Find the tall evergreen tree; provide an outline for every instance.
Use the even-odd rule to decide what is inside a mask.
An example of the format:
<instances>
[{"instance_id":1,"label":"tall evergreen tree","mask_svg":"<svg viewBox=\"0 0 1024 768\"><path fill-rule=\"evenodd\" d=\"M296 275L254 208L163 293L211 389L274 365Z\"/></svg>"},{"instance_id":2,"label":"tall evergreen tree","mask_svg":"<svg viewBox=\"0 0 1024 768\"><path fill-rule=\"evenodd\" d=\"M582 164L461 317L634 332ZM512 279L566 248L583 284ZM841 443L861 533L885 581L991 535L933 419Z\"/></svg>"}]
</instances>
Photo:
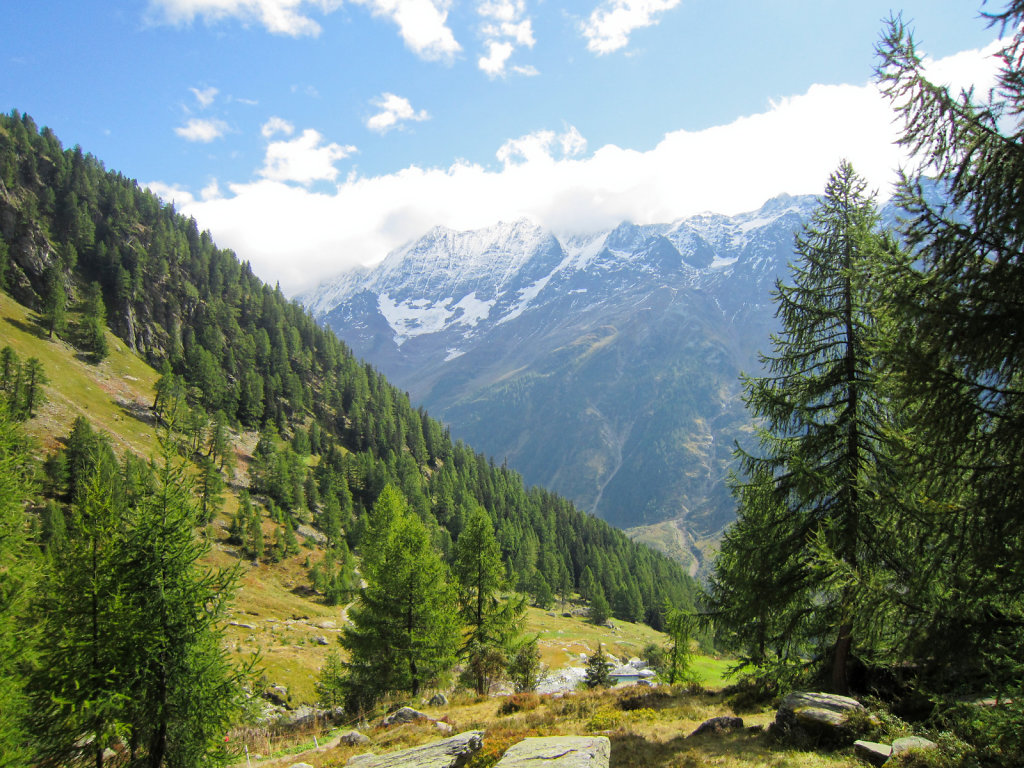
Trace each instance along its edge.
<instances>
[{"instance_id":1,"label":"tall evergreen tree","mask_svg":"<svg viewBox=\"0 0 1024 768\"><path fill-rule=\"evenodd\" d=\"M54 334L60 335L64 331L67 320L67 294L64 284L63 274L58 264L49 266L44 275L43 318L45 326L48 332L48 338L52 338Z\"/></svg>"},{"instance_id":2,"label":"tall evergreen tree","mask_svg":"<svg viewBox=\"0 0 1024 768\"><path fill-rule=\"evenodd\" d=\"M508 588L500 551L490 518L482 507L476 505L469 513L465 527L456 542L453 570L459 584L459 601L463 624L468 629L462 651L473 677L476 692L481 695L487 692L492 681L507 667L514 640L521 630L522 618L525 609L522 598L502 599L501 593Z\"/></svg>"},{"instance_id":3,"label":"tall evergreen tree","mask_svg":"<svg viewBox=\"0 0 1024 768\"><path fill-rule=\"evenodd\" d=\"M363 574L367 584L350 613L350 622L343 631L340 641L349 654L345 676L348 703L355 708L366 708L387 692L405 691L417 696L423 686L451 669L457 653L459 634L455 592L449 581L448 569L433 548L422 522L411 512L401 494L385 491L372 512L370 525L376 537L364 545Z\"/></svg>"},{"instance_id":4,"label":"tall evergreen tree","mask_svg":"<svg viewBox=\"0 0 1024 768\"><path fill-rule=\"evenodd\" d=\"M25 362L22 372L22 404L26 417L30 419L34 417L36 409L42 406L46 401L45 393L43 387L50 382L41 361L35 357L30 357Z\"/></svg>"},{"instance_id":5,"label":"tall evergreen tree","mask_svg":"<svg viewBox=\"0 0 1024 768\"><path fill-rule=\"evenodd\" d=\"M158 768L162 766L197 766L221 755L223 731L241 703L243 673L231 665L222 646L221 626L227 610L234 573L201 569L197 562L207 549L195 532L199 517L185 469L175 464L172 449L167 441L153 492L146 494L135 508L128 508L111 475L98 466L80 482L66 543L56 548L40 605L46 637L33 687L33 728L43 761L86 763L102 768L106 749L119 745L126 747L134 764Z\"/></svg>"},{"instance_id":6,"label":"tall evergreen tree","mask_svg":"<svg viewBox=\"0 0 1024 768\"><path fill-rule=\"evenodd\" d=\"M32 646L26 639L28 607L36 570L28 535L29 529L25 506L33 491L31 462L28 445L9 415L5 403L0 399L0 768L12 767L27 764L25 715L30 709L24 689L24 669L28 664L27 650Z\"/></svg>"},{"instance_id":7,"label":"tall evergreen tree","mask_svg":"<svg viewBox=\"0 0 1024 768\"><path fill-rule=\"evenodd\" d=\"M904 569L898 595L885 583L876 593L883 604L899 596L900 609L919 630L906 636L905 651L946 679L950 669L982 677L990 690L1009 691L1020 702L1024 684L1019 641L1024 634L1024 605L1019 588L1024 581L1024 484L1024 301L1024 213L1019 202L1024 193L1024 141L1019 122L1024 110L1024 3L1016 0L988 18L1014 32L1002 54L997 88L984 99L971 92L955 93L929 80L910 33L898 18L891 21L879 48L878 80L905 122L901 141L934 181L909 172L900 180L899 199L908 214L902 229L914 258L891 276L895 291L897 344L886 362L909 414L903 459L924 482L914 507L903 514L915 526L917 567Z\"/></svg>"},{"instance_id":8,"label":"tall evergreen tree","mask_svg":"<svg viewBox=\"0 0 1024 768\"><path fill-rule=\"evenodd\" d=\"M876 232L878 217L865 183L845 161L831 176L816 213L797 240L792 286L777 282L775 298L782 331L772 337L773 355L761 356L768 375L744 378L746 407L759 424L759 453L739 451L744 478L733 487L739 503L738 521L726 535L710 586L710 605L719 626L733 634L755 665L786 665L812 654L820 664L831 660L831 685L838 693L847 691L847 664L855 640L866 635L858 621L854 574L869 568L879 554L871 550L871 532L877 512L877 484L886 482L885 472L893 466L880 432L892 415L875 378L872 343L880 331L872 310L878 304L871 276L894 245Z\"/></svg>"}]
</instances>

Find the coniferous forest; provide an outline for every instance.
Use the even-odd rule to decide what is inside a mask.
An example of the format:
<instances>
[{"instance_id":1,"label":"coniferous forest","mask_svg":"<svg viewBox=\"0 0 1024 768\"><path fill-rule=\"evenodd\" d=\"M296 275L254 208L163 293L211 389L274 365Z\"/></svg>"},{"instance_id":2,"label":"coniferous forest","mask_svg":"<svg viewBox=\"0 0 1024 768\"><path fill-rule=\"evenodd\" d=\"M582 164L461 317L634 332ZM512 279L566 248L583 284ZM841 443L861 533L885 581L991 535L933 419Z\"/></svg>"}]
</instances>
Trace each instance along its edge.
<instances>
[{"instance_id":1,"label":"coniferous forest","mask_svg":"<svg viewBox=\"0 0 1024 768\"><path fill-rule=\"evenodd\" d=\"M214 518L236 468L229 433L259 432L230 532L249 557L271 561L298 552L295 529L308 518L325 537L326 556L313 567L312 581L329 602L348 602L360 589L354 553L362 555L362 578L380 576L366 589L363 613L355 612L356 628L369 633L368 658L416 639L403 658L362 672L357 632L347 641L353 660L344 696L362 706L390 690L415 690L462 658L475 662L478 680L499 672L525 641L515 631L516 604L497 597L514 588L540 607L575 593L612 604L615 616L661 628L666 605L693 609L698 587L679 565L541 488L526 489L520 476L459 442L304 312L171 207L77 147L65 150L52 132L17 111L0 118L0 277L4 291L39 314L41 335L71 343L92 361L106 356L105 327L161 372L151 409L161 429L160 456L117 455L105 435L81 417L48 454L24 444L17 425L39 408L44 371L5 348L3 366L5 455L3 569L3 687L2 751L13 765L27 754L62 761L81 751L80 736L88 732L97 766L107 745L126 741L141 765L194 764L237 710L244 671L230 667L219 649L217 630L230 597L232 579L200 567L204 546L191 535ZM426 624L393 636L381 611L394 604L396 589L423 612ZM455 578L470 540L494 555L483 585ZM465 611L473 642L465 647L454 595L459 590L479 608ZM180 706L184 700L203 701L200 729L193 708ZM47 639L42 648L22 641L26 634ZM261 522L275 524L274 538L265 540ZM381 591L380 610L372 610L375 585ZM424 648L422 632L435 636ZM39 721L20 720L30 710Z\"/></svg>"},{"instance_id":2,"label":"coniferous forest","mask_svg":"<svg viewBox=\"0 0 1024 768\"><path fill-rule=\"evenodd\" d=\"M244 711L253 669L230 660L221 636L239 572L206 568L207 530L229 492L238 498L230 538L249 559L268 563L298 552L296 529L306 523L320 531L324 553L309 578L329 604L351 603L338 654L320 679L323 695L352 712L370 712L386 694L417 695L460 663L466 686L483 695L496 677L510 676L528 690L536 677L536 641L521 632L525 601L547 608L573 594L588 602L593 616L645 622L674 636L671 680L698 630L735 659L740 687L767 699L800 687L870 695L948 735L947 765L1019 765L1024 756L1024 259L1024 133L1024 2L1016 0L989 19L1013 33L993 94L953 93L928 81L913 39L899 18L891 19L878 46L877 82L892 103L915 164L902 172L897 194L905 216L891 232L882 226L874 194L846 161L833 171L813 219L796 239L791 274L775 286L778 332L765 341L762 370L744 377L744 396L757 439L741 450L733 487L737 508L703 593L679 566L460 443L274 287L167 203L18 111L0 117L0 289L36 314L39 343L67 343L93 363L109 355L109 333L160 372L151 411L160 449L149 457L121 451L84 416L43 448L22 429L43 407L47 381L61 374L4 346L0 359L0 766L86 764L100 768L116 745L119 765L192 766L227 758L222 734ZM243 432L254 438L243 472L232 441ZM607 673L599 646L593 667Z\"/></svg>"}]
</instances>

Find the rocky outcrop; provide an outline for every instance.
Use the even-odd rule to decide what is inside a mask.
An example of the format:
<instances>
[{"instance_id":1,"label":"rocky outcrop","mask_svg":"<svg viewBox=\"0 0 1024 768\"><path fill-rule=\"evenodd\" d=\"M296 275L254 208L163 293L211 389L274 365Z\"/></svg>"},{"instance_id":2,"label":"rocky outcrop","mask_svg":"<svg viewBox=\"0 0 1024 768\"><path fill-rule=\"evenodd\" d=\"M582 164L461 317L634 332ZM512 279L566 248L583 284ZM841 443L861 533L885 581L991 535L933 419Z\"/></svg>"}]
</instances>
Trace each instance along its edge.
<instances>
[{"instance_id":1,"label":"rocky outcrop","mask_svg":"<svg viewBox=\"0 0 1024 768\"><path fill-rule=\"evenodd\" d=\"M346 763L346 768L460 768L466 765L472 757L482 747L483 731L469 731L442 741L380 756L369 754L355 756Z\"/></svg>"},{"instance_id":2,"label":"rocky outcrop","mask_svg":"<svg viewBox=\"0 0 1024 768\"><path fill-rule=\"evenodd\" d=\"M584 737L542 737L528 738L511 747L494 768L567 768L608 768L610 760L610 740L604 736L586 736Z\"/></svg>"}]
</instances>

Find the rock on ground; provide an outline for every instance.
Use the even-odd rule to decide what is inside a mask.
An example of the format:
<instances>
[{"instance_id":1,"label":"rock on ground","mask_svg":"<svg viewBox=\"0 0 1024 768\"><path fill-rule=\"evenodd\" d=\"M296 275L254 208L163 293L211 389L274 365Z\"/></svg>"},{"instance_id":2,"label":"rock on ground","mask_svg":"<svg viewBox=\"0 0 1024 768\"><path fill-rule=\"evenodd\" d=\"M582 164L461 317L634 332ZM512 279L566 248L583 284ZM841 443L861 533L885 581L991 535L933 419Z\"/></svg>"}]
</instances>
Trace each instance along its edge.
<instances>
[{"instance_id":1,"label":"rock on ground","mask_svg":"<svg viewBox=\"0 0 1024 768\"><path fill-rule=\"evenodd\" d=\"M608 768L610 760L610 740L604 736L589 736L587 737L540 737L528 738L511 747L494 768L565 768Z\"/></svg>"},{"instance_id":2,"label":"rock on ground","mask_svg":"<svg viewBox=\"0 0 1024 768\"><path fill-rule=\"evenodd\" d=\"M854 752L857 757L875 766L880 766L888 760L892 752L892 747L888 745L869 741L859 740L854 742Z\"/></svg>"},{"instance_id":3,"label":"rock on ground","mask_svg":"<svg viewBox=\"0 0 1024 768\"><path fill-rule=\"evenodd\" d=\"M399 709L383 718L380 725L383 727L389 727L398 724L402 724L414 722L421 719L434 720L422 712L406 706Z\"/></svg>"},{"instance_id":4,"label":"rock on ground","mask_svg":"<svg viewBox=\"0 0 1024 768\"><path fill-rule=\"evenodd\" d=\"M442 741L380 756L368 754L355 756L346 763L346 768L462 768L482 746L483 731L469 731Z\"/></svg>"},{"instance_id":5,"label":"rock on ground","mask_svg":"<svg viewBox=\"0 0 1024 768\"><path fill-rule=\"evenodd\" d=\"M741 717L725 716L718 716L707 720L695 729L690 735L690 737L710 733L719 734L734 730L739 730L744 727L744 723Z\"/></svg>"},{"instance_id":6,"label":"rock on ground","mask_svg":"<svg viewBox=\"0 0 1024 768\"><path fill-rule=\"evenodd\" d=\"M892 749L892 754L897 755L910 750L926 750L937 749L937 744L925 738L916 736L910 736L897 739L893 742Z\"/></svg>"},{"instance_id":7,"label":"rock on ground","mask_svg":"<svg viewBox=\"0 0 1024 768\"><path fill-rule=\"evenodd\" d=\"M363 734L355 730L351 730L342 734L339 738L340 743L343 743L350 746L358 746L369 743L370 739Z\"/></svg>"},{"instance_id":8,"label":"rock on ground","mask_svg":"<svg viewBox=\"0 0 1024 768\"><path fill-rule=\"evenodd\" d=\"M827 693L791 692L784 697L777 712L776 723L781 726L788 727L795 725L817 725L838 727L844 725L851 713L865 710L863 705L854 699L848 697Z\"/></svg>"}]
</instances>

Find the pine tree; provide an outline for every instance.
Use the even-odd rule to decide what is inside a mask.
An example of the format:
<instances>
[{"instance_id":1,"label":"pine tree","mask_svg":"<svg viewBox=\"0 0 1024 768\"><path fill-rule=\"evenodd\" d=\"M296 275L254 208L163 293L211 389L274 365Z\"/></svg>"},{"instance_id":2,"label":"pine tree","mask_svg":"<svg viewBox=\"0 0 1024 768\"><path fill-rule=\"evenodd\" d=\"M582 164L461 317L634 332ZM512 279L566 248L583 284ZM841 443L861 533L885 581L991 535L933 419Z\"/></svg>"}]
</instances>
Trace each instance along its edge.
<instances>
[{"instance_id":1,"label":"pine tree","mask_svg":"<svg viewBox=\"0 0 1024 768\"><path fill-rule=\"evenodd\" d=\"M1024 4L1017 0L989 19L1014 33L1003 51L997 89L985 99L971 92L957 94L928 80L912 37L900 20L893 19L879 48L878 80L905 123L901 141L934 181L908 172L901 180L898 199L909 214L901 227L913 257L891 276L895 295L896 345L887 357L887 372L896 383L908 417L902 458L923 481L915 503L901 518L913 525L913 546L893 535L894 554L908 560L897 594L890 583L881 583L875 594L884 606L899 598L900 609L919 630L904 637L904 651L936 673L936 685L953 669L985 679L987 690L1005 690L1019 702L1024 688L1024 669L1020 662L1020 639L1024 634L1024 610L1019 587L1024 581L1024 485L1024 347L1020 330L1024 325L1024 214L1018 202L1024 192L1024 140L1018 126L1024 103Z\"/></svg>"},{"instance_id":2,"label":"pine tree","mask_svg":"<svg viewBox=\"0 0 1024 768\"><path fill-rule=\"evenodd\" d=\"M48 333L48 338L52 339L54 334L61 335L66 327L67 295L64 285L63 275L58 265L54 264L48 268L44 274L45 291L43 298L43 320Z\"/></svg>"},{"instance_id":3,"label":"pine tree","mask_svg":"<svg viewBox=\"0 0 1024 768\"><path fill-rule=\"evenodd\" d=\"M34 417L36 409L42 406L47 401L43 388L49 381L41 361L35 357L30 357L25 362L22 373L22 406L26 415L30 419Z\"/></svg>"},{"instance_id":4,"label":"pine tree","mask_svg":"<svg viewBox=\"0 0 1024 768\"><path fill-rule=\"evenodd\" d=\"M172 446L165 440L155 490L131 515L125 551L119 556L122 585L128 589L127 615L123 619L132 633L135 652L132 738L145 750L145 764L152 768L164 765L197 765L223 750L222 735L241 705L246 672L231 663L223 646L223 625L237 578L237 571L201 569L198 562L210 546L195 535L196 526L202 523L185 466L176 463Z\"/></svg>"},{"instance_id":5,"label":"pine tree","mask_svg":"<svg viewBox=\"0 0 1024 768\"><path fill-rule=\"evenodd\" d=\"M103 359L110 353L105 333L106 329L106 309L103 299L101 285L97 282L92 282L87 286L82 303L79 336L82 348L91 352L96 362Z\"/></svg>"},{"instance_id":6,"label":"pine tree","mask_svg":"<svg viewBox=\"0 0 1024 768\"><path fill-rule=\"evenodd\" d=\"M374 538L364 544L363 573L367 585L350 611L350 623L342 630L341 643L348 652L345 680L347 703L354 709L364 709L388 692L405 691L417 696L423 686L449 671L455 660L459 637L456 595L450 583L448 570L434 549L420 519L410 512L404 499L393 489L382 493L370 517Z\"/></svg>"},{"instance_id":7,"label":"pine tree","mask_svg":"<svg viewBox=\"0 0 1024 768\"><path fill-rule=\"evenodd\" d=\"M522 639L515 648L507 669L509 677L516 692L535 691L543 679L548 668L541 662L539 643L539 634L532 637Z\"/></svg>"},{"instance_id":8,"label":"pine tree","mask_svg":"<svg viewBox=\"0 0 1024 768\"><path fill-rule=\"evenodd\" d=\"M112 748L130 727L129 709L133 703L131 631L125 631L130 622L124 608L129 599L117 560L123 553L123 517L111 484L100 472L94 471L79 480L67 544L55 549L45 581L39 607L44 618L42 632L47 642L40 648L40 663L32 683L33 697L32 714L38 757L56 764L84 762L102 768L105 750Z\"/></svg>"},{"instance_id":9,"label":"pine tree","mask_svg":"<svg viewBox=\"0 0 1024 768\"><path fill-rule=\"evenodd\" d=\"M157 468L155 489L130 509L110 476L99 467L81 481L65 546L56 547L40 607L45 623L37 675L33 681L33 728L43 761L84 762L103 768L105 750L120 743L128 748L135 764L152 767L199 765L223 750L222 734L241 703L244 672L231 665L222 646L222 625L236 574L199 568L198 561L207 547L194 533L199 517L185 469L175 464L171 444L164 440L162 463Z\"/></svg>"},{"instance_id":10,"label":"pine tree","mask_svg":"<svg viewBox=\"0 0 1024 768\"><path fill-rule=\"evenodd\" d=\"M878 214L862 180L845 161L830 178L816 213L797 240L792 286L777 282L775 298L782 331L772 337L773 355L761 357L768 375L744 378L746 407L758 423L759 453L739 452L744 477L733 486L739 505L738 520L725 537L710 585L710 606L720 629L733 632L748 660L759 666L775 666L775 676L783 675L788 664L802 664L809 653L823 664L831 660L831 685L836 692L847 691L847 663L858 632L867 637L856 613L858 579L881 554L872 549L872 528L881 514L877 501L894 465L881 432L894 417L875 377L874 346L881 333L872 309L880 302L872 279L895 246L877 232Z\"/></svg>"},{"instance_id":11,"label":"pine tree","mask_svg":"<svg viewBox=\"0 0 1024 768\"><path fill-rule=\"evenodd\" d=\"M667 667L668 683L673 684L687 681L690 677L690 665L692 654L690 647L696 631L696 621L693 615L679 609L669 606L666 611L665 621L666 629L669 638L665 651Z\"/></svg>"},{"instance_id":12,"label":"pine tree","mask_svg":"<svg viewBox=\"0 0 1024 768\"><path fill-rule=\"evenodd\" d=\"M611 607L606 597L603 588L599 585L594 586L594 593L591 599L587 614L590 622L596 625L604 625L609 619L611 612Z\"/></svg>"},{"instance_id":13,"label":"pine tree","mask_svg":"<svg viewBox=\"0 0 1024 768\"><path fill-rule=\"evenodd\" d=\"M25 692L23 667L29 664L28 608L36 573L36 565L30 545L25 504L33 494L32 469L28 444L8 414L6 404L0 399L0 768L27 765L25 715L30 709Z\"/></svg>"},{"instance_id":14,"label":"pine tree","mask_svg":"<svg viewBox=\"0 0 1024 768\"><path fill-rule=\"evenodd\" d=\"M511 645L521 629L524 607L522 598L501 600L501 592L508 589L503 561L490 518L482 507L476 505L470 512L465 526L456 542L453 570L459 585L459 602L463 624L468 630L462 652L471 671L476 692L481 695L485 694L496 677L502 673L508 664Z\"/></svg>"},{"instance_id":15,"label":"pine tree","mask_svg":"<svg viewBox=\"0 0 1024 768\"><path fill-rule=\"evenodd\" d=\"M602 645L599 643L598 648L588 659L584 681L587 687L591 688L606 687L611 685L610 673L613 666L603 651Z\"/></svg>"}]
</instances>

